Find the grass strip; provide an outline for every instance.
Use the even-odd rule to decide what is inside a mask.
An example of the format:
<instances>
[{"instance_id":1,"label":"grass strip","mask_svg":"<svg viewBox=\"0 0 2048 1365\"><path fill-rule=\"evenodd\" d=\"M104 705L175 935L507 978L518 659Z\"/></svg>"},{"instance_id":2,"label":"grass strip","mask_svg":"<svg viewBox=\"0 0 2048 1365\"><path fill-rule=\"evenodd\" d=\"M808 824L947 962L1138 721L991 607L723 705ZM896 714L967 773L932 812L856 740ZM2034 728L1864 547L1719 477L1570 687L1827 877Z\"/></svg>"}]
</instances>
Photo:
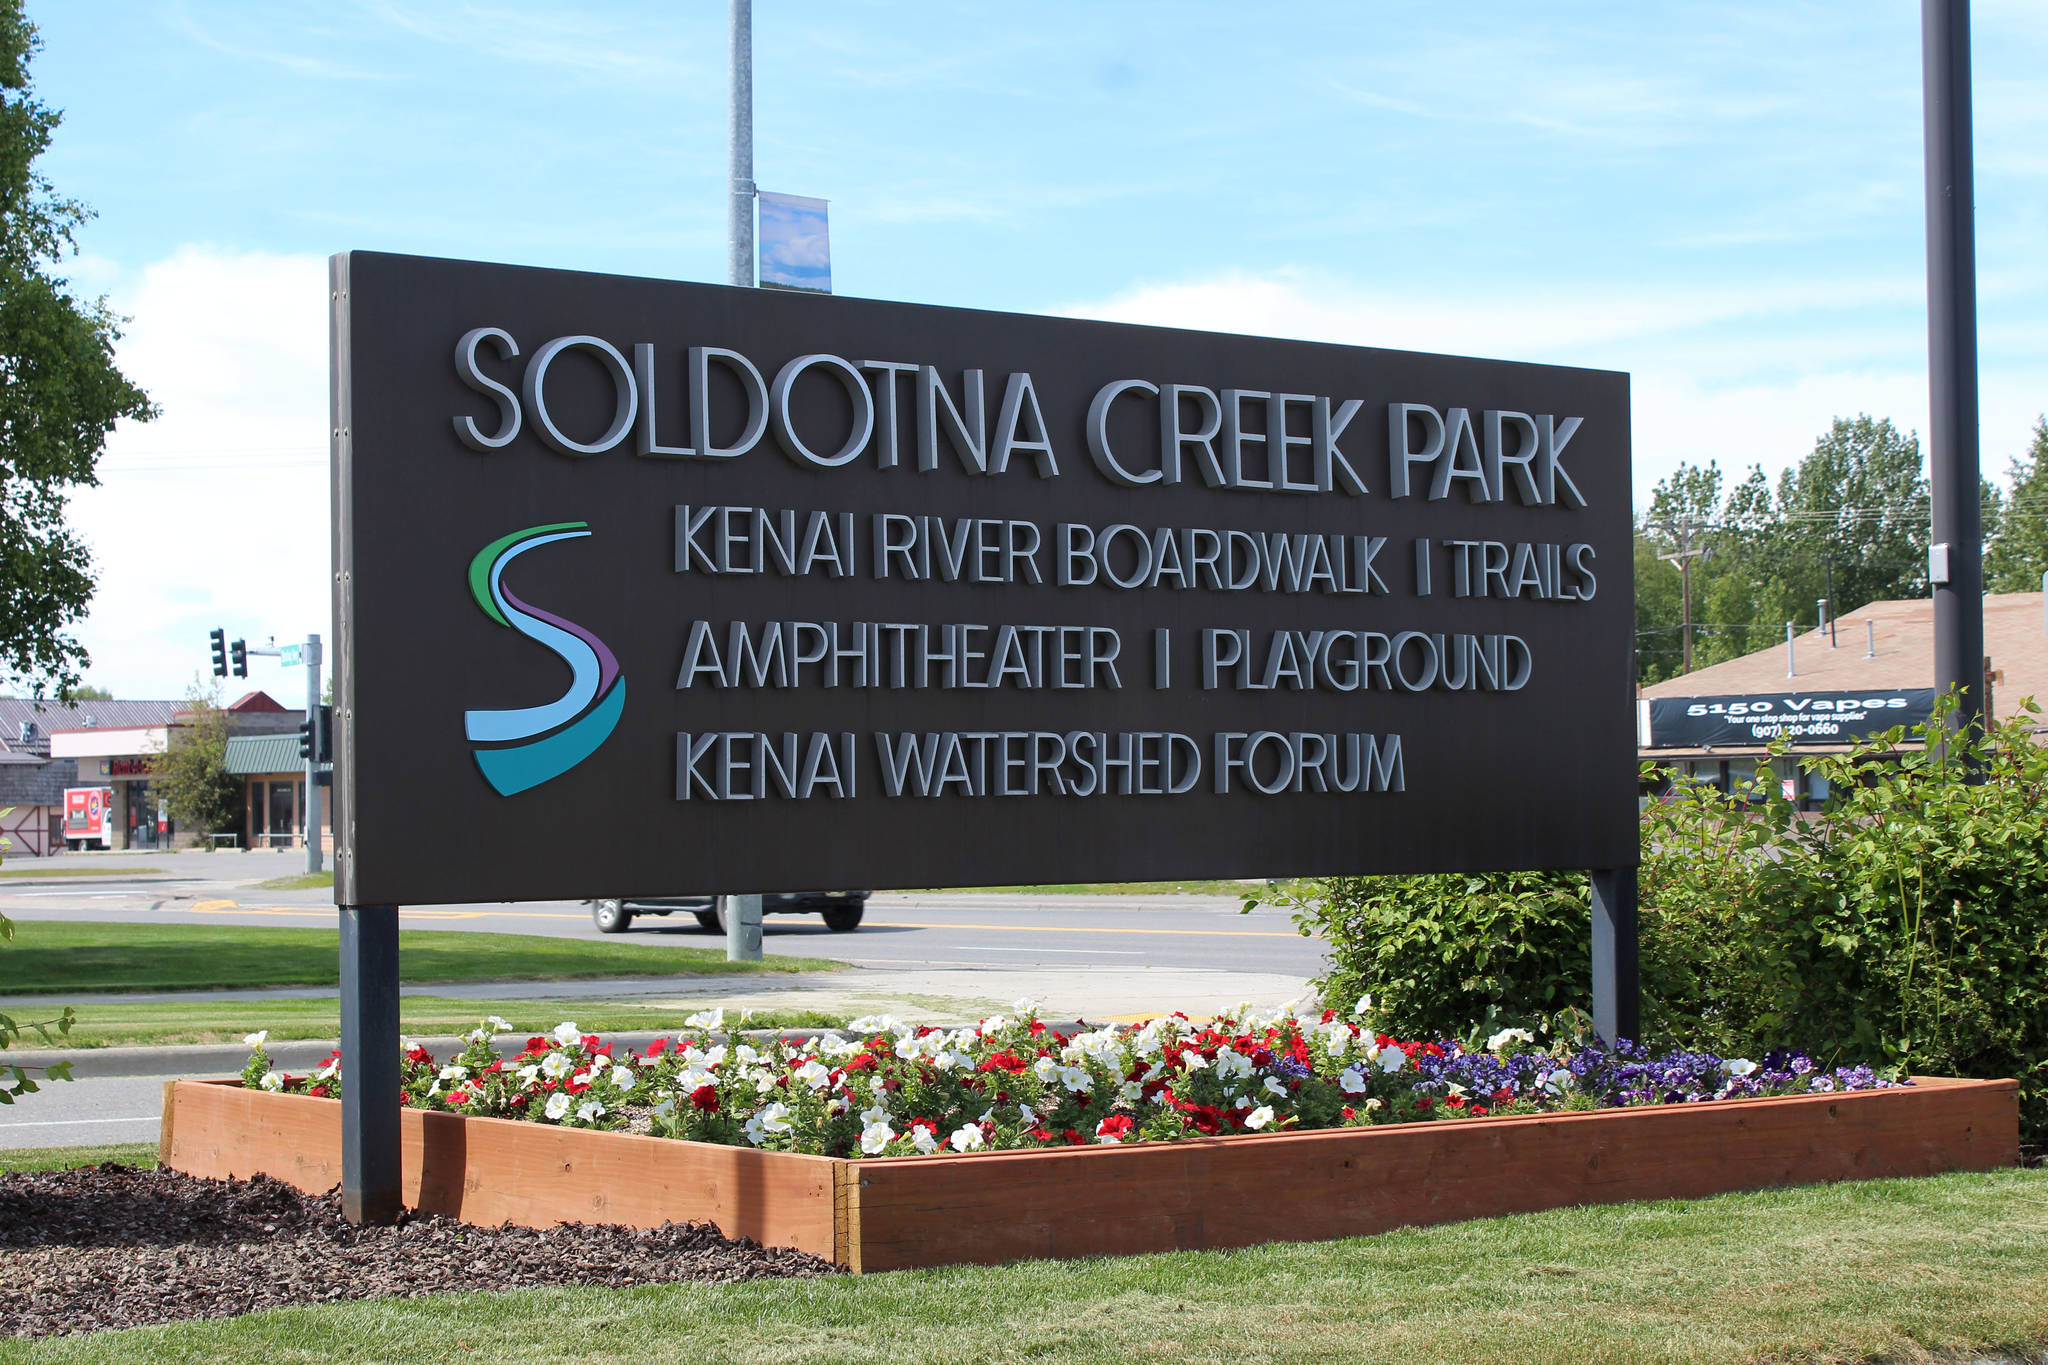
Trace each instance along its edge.
<instances>
[{"instance_id":1,"label":"grass strip","mask_svg":"<svg viewBox=\"0 0 2048 1365\"><path fill-rule=\"evenodd\" d=\"M1331 1243L798 1281L668 1286L624 1291L567 1289L339 1304L74 1338L0 1343L0 1361L294 1365L299 1362L716 1360L744 1365L936 1365L1056 1361L1080 1365L1386 1362L1390 1365L1730 1365L1758 1361L1912 1361L2034 1351L2048 1335L2048 1176L2009 1170L1538 1213Z\"/></svg>"},{"instance_id":2,"label":"grass strip","mask_svg":"<svg viewBox=\"0 0 2048 1365\"><path fill-rule=\"evenodd\" d=\"M339 1037L339 997L225 1001L200 997L162 1002L96 1002L81 1016L67 1036L54 1038L56 1047L68 1049L139 1045L238 1043L250 1031L268 1030L273 1041ZM422 1037L463 1033L491 1014L505 1018L522 1035L547 1031L565 1020L574 1020L586 1033L680 1029L686 1015L717 1002L684 1002L679 998L624 1003L587 998L494 1000L411 995L401 999L401 1027L407 1034ZM735 1026L750 1028L825 1028L842 1026L844 1018L811 1010L778 1009L753 1012L742 1025L737 1010L727 1011ZM17 1043L12 1050L27 1062L41 1047Z\"/></svg>"},{"instance_id":3,"label":"grass strip","mask_svg":"<svg viewBox=\"0 0 2048 1365\"><path fill-rule=\"evenodd\" d=\"M334 873L330 870L274 878L254 883L257 889L285 891L324 888L331 888L334 884Z\"/></svg>"},{"instance_id":4,"label":"grass strip","mask_svg":"<svg viewBox=\"0 0 2048 1365\"><path fill-rule=\"evenodd\" d=\"M107 866L71 866L51 868L26 867L0 870L0 879L45 879L99 877L140 877L165 875L162 870L129 865L111 865Z\"/></svg>"},{"instance_id":5,"label":"grass strip","mask_svg":"<svg viewBox=\"0 0 2048 1365\"><path fill-rule=\"evenodd\" d=\"M16 921L0 993L18 995L298 986L338 986L338 930L231 925ZM585 979L634 976L798 973L839 968L844 964L822 959L769 957L758 963L727 962L723 948L682 947L656 936L595 940L447 930L405 930L400 933L401 979L408 984Z\"/></svg>"},{"instance_id":6,"label":"grass strip","mask_svg":"<svg viewBox=\"0 0 2048 1365\"><path fill-rule=\"evenodd\" d=\"M158 1165L159 1144L152 1142L112 1144L61 1148L0 1149L0 1173L58 1170L115 1162L136 1167L153 1168Z\"/></svg>"},{"instance_id":7,"label":"grass strip","mask_svg":"<svg viewBox=\"0 0 2048 1365\"><path fill-rule=\"evenodd\" d=\"M1011 894L1121 896L1192 895L1241 898L1249 894L1270 895L1291 883L1284 881L1189 880L1099 884L1058 884L927 889L925 894Z\"/></svg>"}]
</instances>

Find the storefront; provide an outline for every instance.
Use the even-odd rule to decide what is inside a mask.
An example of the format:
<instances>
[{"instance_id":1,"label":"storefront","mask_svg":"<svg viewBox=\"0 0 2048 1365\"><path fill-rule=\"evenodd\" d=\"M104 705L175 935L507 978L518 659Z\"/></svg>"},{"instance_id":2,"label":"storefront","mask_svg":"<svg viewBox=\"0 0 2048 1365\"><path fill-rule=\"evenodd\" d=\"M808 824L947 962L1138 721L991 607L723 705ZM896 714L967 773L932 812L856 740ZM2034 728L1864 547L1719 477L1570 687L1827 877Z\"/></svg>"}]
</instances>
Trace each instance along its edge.
<instances>
[{"instance_id":1,"label":"storefront","mask_svg":"<svg viewBox=\"0 0 2048 1365\"><path fill-rule=\"evenodd\" d=\"M299 755L297 733L232 737L228 742L224 765L229 773L243 780L243 813L242 836L245 846L255 848L304 847L306 806L304 759ZM322 801L322 847L332 847L331 802Z\"/></svg>"},{"instance_id":2,"label":"storefront","mask_svg":"<svg viewBox=\"0 0 2048 1365\"><path fill-rule=\"evenodd\" d=\"M1795 636L1792 642L1700 669L1641 690L1637 714L1639 755L1675 776L1731 791L1755 778L1761 763L1779 792L1805 809L1817 809L1828 798L1827 782L1803 761L1809 755L1844 753L1859 738L1924 723L1935 702L1932 603L1917 599L1877 602L1843 616L1830 627ZM2019 714L2025 698L2048 700L2048 618L2041 593L1986 595L1984 606L1988 713L2003 719ZM1644 783L1643 797L1653 798L1670 787L1667 777ZM1768 751L1776 740L1789 745L1790 753L1773 758Z\"/></svg>"}]
</instances>

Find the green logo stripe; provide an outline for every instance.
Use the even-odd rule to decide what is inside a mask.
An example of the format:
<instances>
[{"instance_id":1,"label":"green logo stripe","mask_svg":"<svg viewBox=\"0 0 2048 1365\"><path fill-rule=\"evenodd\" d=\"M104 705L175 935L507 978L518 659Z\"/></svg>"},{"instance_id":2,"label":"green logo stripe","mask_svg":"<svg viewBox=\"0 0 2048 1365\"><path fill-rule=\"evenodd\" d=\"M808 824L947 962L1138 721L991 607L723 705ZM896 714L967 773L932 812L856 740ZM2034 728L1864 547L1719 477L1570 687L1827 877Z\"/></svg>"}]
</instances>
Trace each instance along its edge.
<instances>
[{"instance_id":1,"label":"green logo stripe","mask_svg":"<svg viewBox=\"0 0 2048 1365\"><path fill-rule=\"evenodd\" d=\"M502 551L515 543L532 536L565 530L588 529L588 522L572 522L531 527L507 535L487 545L472 559L468 573L469 584L473 595L481 609L501 626L510 627L510 623L499 609L490 592L489 581L491 568Z\"/></svg>"}]
</instances>

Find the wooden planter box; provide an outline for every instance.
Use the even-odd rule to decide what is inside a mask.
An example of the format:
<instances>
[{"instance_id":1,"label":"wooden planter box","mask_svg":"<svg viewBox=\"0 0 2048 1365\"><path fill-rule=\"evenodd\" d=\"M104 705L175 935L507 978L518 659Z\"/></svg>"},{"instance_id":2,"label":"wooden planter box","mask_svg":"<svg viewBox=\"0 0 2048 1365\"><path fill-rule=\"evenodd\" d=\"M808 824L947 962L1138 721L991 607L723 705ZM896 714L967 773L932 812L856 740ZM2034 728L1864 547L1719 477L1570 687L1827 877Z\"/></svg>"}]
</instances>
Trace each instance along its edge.
<instances>
[{"instance_id":1,"label":"wooden planter box","mask_svg":"<svg viewBox=\"0 0 2048 1365\"><path fill-rule=\"evenodd\" d=\"M405 1204L481 1224L714 1222L725 1234L812 1252L857 1271L1311 1241L1571 1205L1696 1196L1806 1183L1992 1169L2018 1161L2016 1083L1924 1078L1908 1089L1146 1144L894 1159L833 1159L407 1109L402 1124ZM243 1089L238 1082L173 1081L166 1085L160 1151L165 1167L213 1179L267 1174L315 1194L341 1182L340 1103Z\"/></svg>"}]
</instances>

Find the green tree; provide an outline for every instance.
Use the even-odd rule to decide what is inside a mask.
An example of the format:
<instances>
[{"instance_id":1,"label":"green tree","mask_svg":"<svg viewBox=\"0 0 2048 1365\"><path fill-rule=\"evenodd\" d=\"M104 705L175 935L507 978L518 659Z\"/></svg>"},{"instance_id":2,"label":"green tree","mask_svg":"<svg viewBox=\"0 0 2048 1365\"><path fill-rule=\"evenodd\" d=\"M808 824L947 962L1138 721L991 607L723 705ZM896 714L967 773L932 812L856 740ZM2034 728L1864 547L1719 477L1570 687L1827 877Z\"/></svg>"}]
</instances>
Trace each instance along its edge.
<instances>
[{"instance_id":1,"label":"green tree","mask_svg":"<svg viewBox=\"0 0 2048 1365\"><path fill-rule=\"evenodd\" d=\"M1754 651L1778 636L1788 619L1807 629L1817 624L1816 601L1830 595L1839 613L1879 600L1924 594L1928 523L1928 491L1916 436L1898 431L1889 420L1862 416L1835 420L1811 453L1772 484L1758 466L1730 488L1717 467L1682 465L1658 486L1639 528L1637 626L1639 679L1647 684L1677 675L1682 669L1680 574L1653 556L1674 553L1688 543L1708 552L1692 560L1693 667L1697 668ZM1986 484L1986 526L1999 524L1999 495Z\"/></svg>"},{"instance_id":2,"label":"green tree","mask_svg":"<svg viewBox=\"0 0 2048 1365\"><path fill-rule=\"evenodd\" d=\"M1987 524L1984 575L1987 592L2040 591L2043 573L2048 571L2048 415L2038 421L2031 444L2024 456L2010 460L2008 475L2011 486L2003 517L1995 528Z\"/></svg>"},{"instance_id":3,"label":"green tree","mask_svg":"<svg viewBox=\"0 0 2048 1365\"><path fill-rule=\"evenodd\" d=\"M241 815L241 783L225 769L225 754L230 731L227 714L219 708L217 690L194 683L165 751L152 765L152 781L161 793L172 820L182 828L207 833L237 830Z\"/></svg>"},{"instance_id":4,"label":"green tree","mask_svg":"<svg viewBox=\"0 0 2048 1365\"><path fill-rule=\"evenodd\" d=\"M147 420L156 413L145 394L122 375L112 359L121 321L102 300L88 302L75 297L55 269L65 256L76 253L75 231L91 214L83 204L59 196L34 164L48 147L61 116L34 96L28 68L41 43L19 0L0 0L0 682L14 677L41 691L74 683L89 656L67 630L83 617L94 585L89 549L64 523L67 490L97 484L96 465L106 437L119 419Z\"/></svg>"}]
</instances>

